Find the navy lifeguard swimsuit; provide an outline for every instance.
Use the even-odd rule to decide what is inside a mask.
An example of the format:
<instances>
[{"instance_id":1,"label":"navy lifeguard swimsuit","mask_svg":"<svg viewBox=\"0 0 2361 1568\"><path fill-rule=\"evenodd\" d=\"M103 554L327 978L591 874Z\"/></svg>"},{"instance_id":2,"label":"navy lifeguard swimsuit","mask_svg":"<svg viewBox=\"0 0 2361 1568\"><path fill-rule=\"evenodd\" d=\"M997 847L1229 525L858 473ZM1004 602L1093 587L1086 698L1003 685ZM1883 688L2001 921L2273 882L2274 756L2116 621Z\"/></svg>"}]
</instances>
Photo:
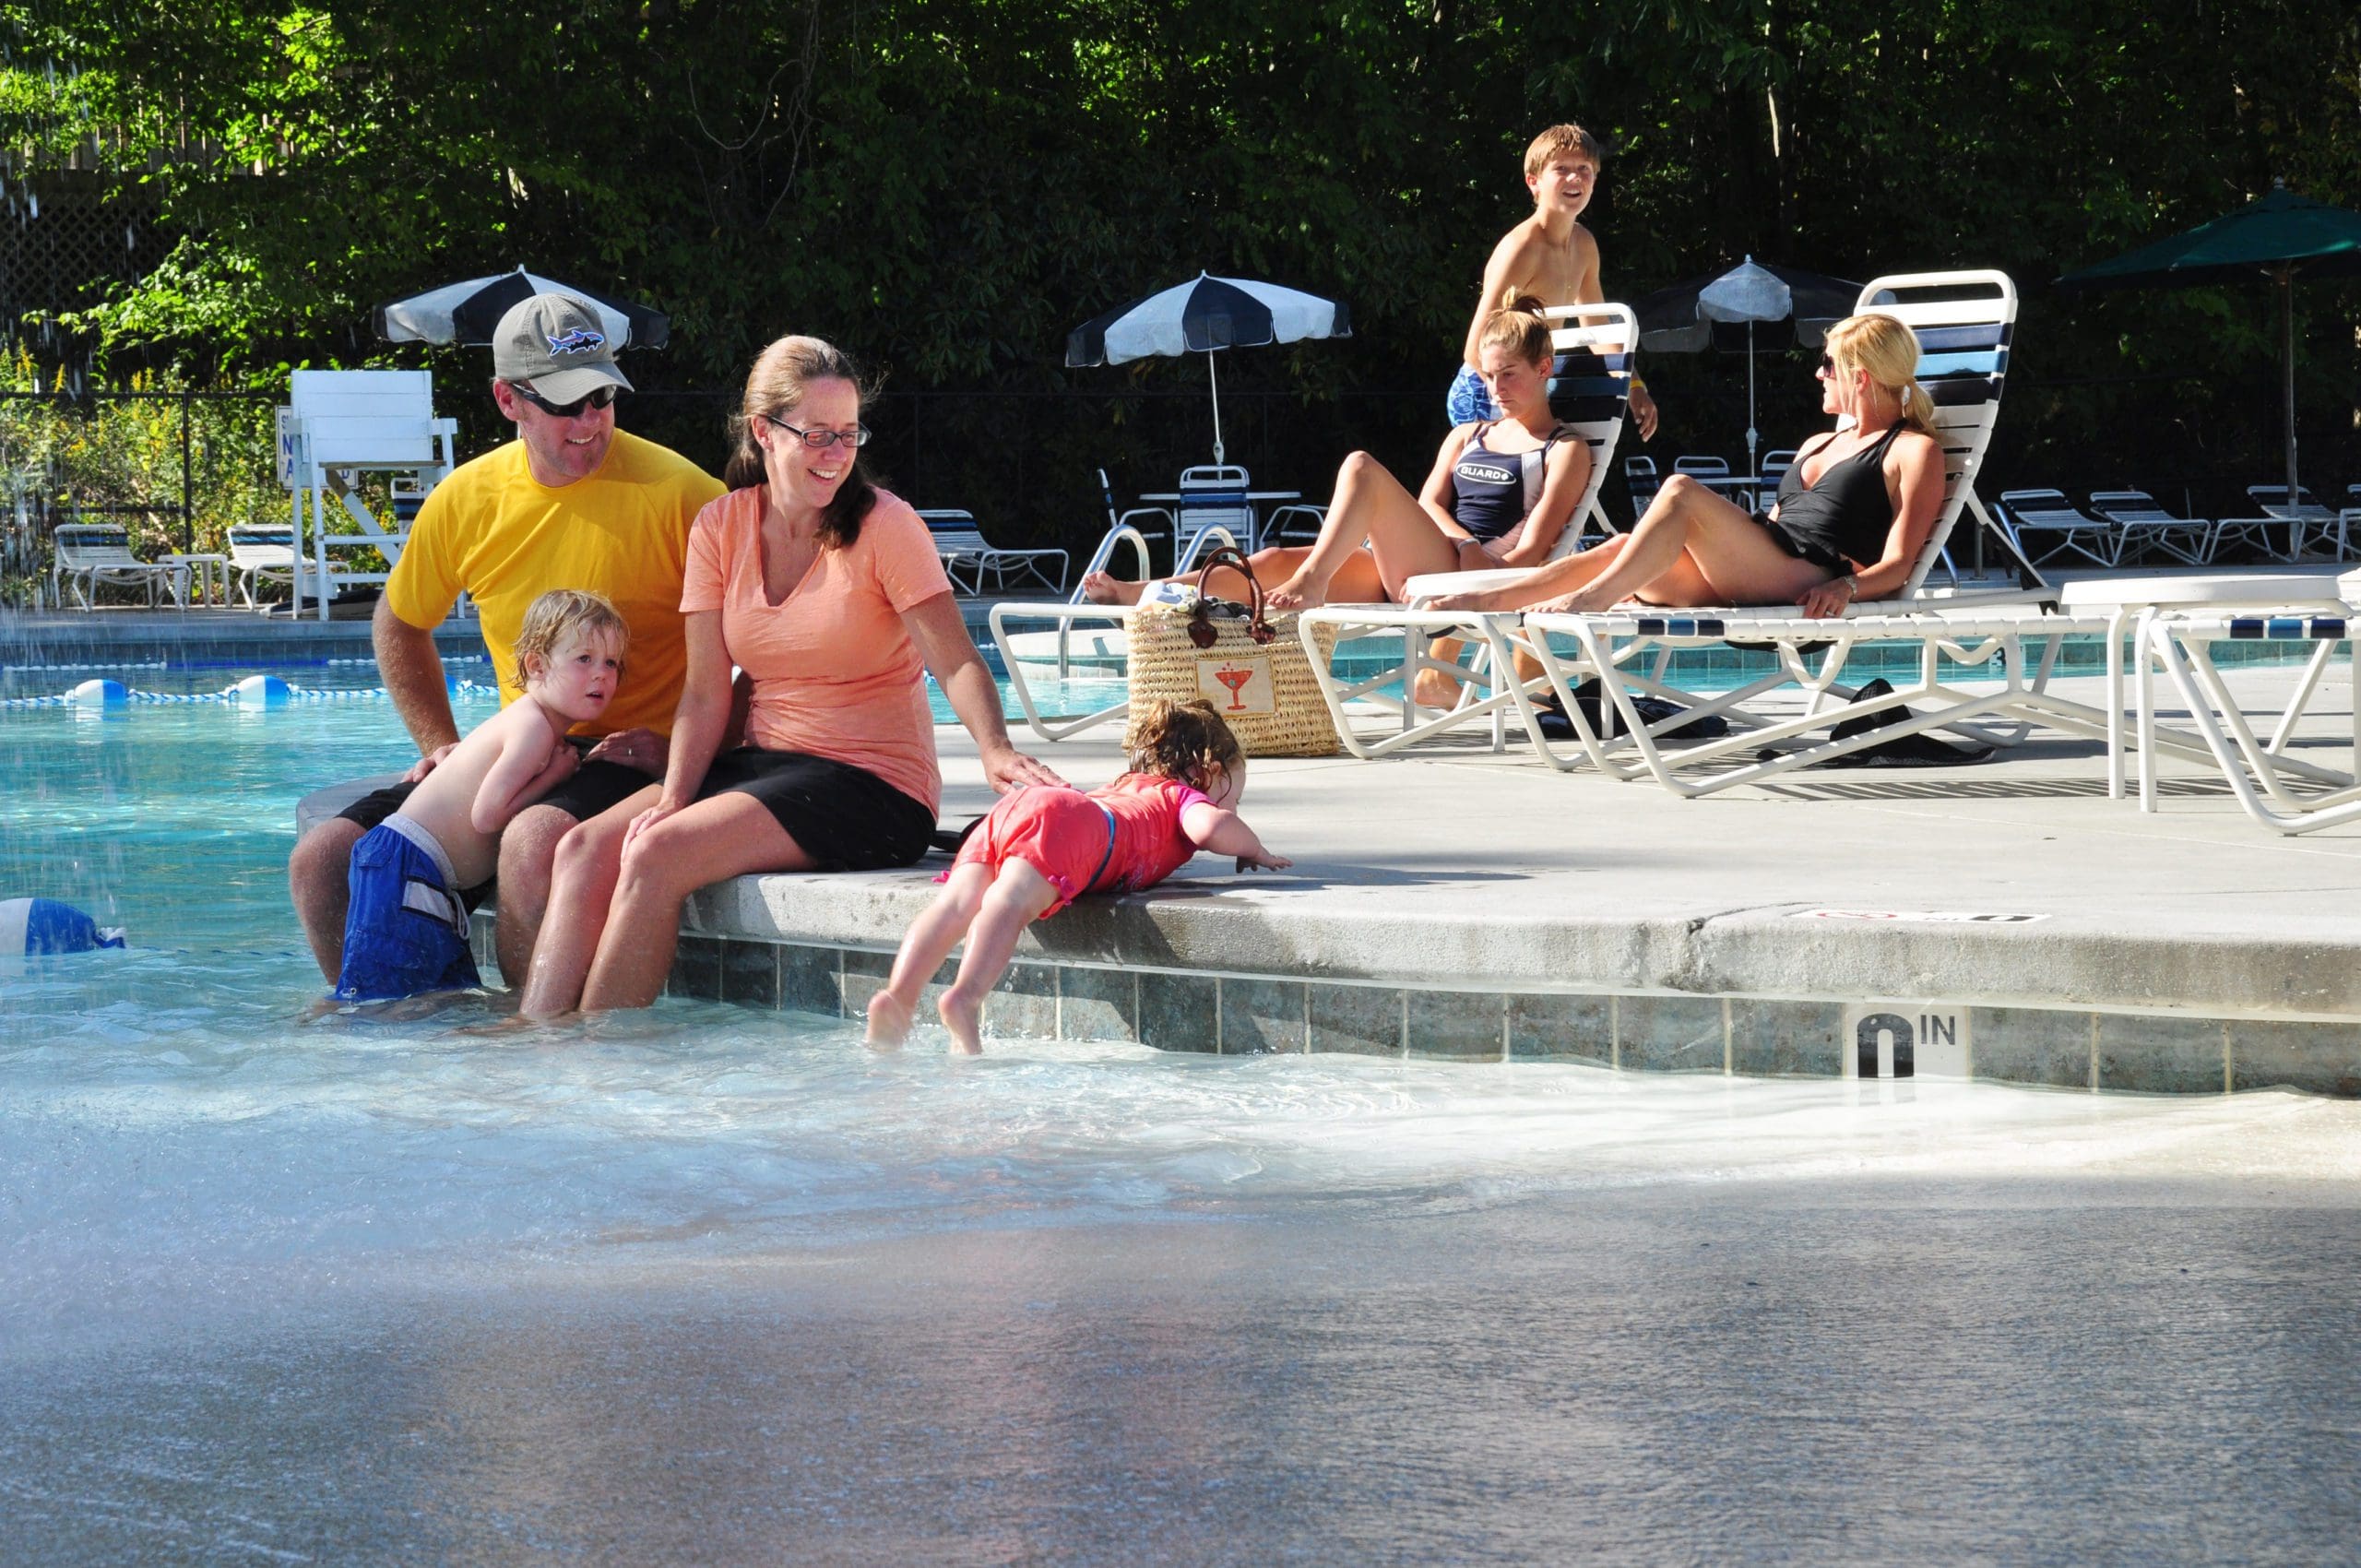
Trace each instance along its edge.
<instances>
[{"instance_id":1,"label":"navy lifeguard swimsuit","mask_svg":"<svg viewBox=\"0 0 2361 1568\"><path fill-rule=\"evenodd\" d=\"M1898 421L1877 442L1827 466L1814 483L1806 486L1801 477L1804 464L1800 457L1786 471L1776 496L1777 519L1764 514L1756 518L1787 554L1820 565L1836 576L1852 572L1857 564L1879 560L1892 529L1893 512L1882 472L1883 457L1903 427Z\"/></svg>"},{"instance_id":2,"label":"navy lifeguard swimsuit","mask_svg":"<svg viewBox=\"0 0 2361 1568\"><path fill-rule=\"evenodd\" d=\"M1545 476L1548 453L1566 433L1563 424L1553 431L1541 448L1510 455L1493 452L1483 444L1494 423L1479 425L1453 469L1453 517L1473 539L1486 543L1506 535L1537 505Z\"/></svg>"}]
</instances>

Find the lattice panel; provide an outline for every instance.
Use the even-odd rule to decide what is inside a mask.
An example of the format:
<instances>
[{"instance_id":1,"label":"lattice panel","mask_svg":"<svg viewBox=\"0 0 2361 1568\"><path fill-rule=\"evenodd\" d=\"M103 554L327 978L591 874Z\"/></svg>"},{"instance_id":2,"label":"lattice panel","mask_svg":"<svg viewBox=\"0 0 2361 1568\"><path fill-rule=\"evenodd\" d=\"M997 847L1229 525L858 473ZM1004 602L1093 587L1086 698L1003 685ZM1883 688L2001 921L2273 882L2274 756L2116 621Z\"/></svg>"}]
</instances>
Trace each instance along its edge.
<instances>
[{"instance_id":1,"label":"lattice panel","mask_svg":"<svg viewBox=\"0 0 2361 1568\"><path fill-rule=\"evenodd\" d=\"M22 183L7 182L6 201L0 201L0 324L13 329L26 315L47 315L91 303L91 284L141 278L164 259L172 240L156 222L157 199L149 189L113 176L62 172L32 177L30 201Z\"/></svg>"}]
</instances>

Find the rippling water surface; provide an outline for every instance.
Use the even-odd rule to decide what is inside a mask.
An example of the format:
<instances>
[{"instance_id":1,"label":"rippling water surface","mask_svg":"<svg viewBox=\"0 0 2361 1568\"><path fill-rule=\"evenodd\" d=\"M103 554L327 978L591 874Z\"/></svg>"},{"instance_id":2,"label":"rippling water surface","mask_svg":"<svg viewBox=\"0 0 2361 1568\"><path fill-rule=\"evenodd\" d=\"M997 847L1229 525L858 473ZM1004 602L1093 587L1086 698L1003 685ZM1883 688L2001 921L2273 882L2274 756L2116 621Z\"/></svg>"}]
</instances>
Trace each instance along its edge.
<instances>
[{"instance_id":1,"label":"rippling water surface","mask_svg":"<svg viewBox=\"0 0 2361 1568\"><path fill-rule=\"evenodd\" d=\"M0 895L63 897L130 929L135 948L0 972L0 1558L26 1562L542 1562L2324 1561L2354 1539L2361 1122L2354 1106L2277 1093L2205 1099L2103 1098L1960 1085L1850 1086L1315 1058L1207 1059L1107 1045L998 1042L981 1061L868 1054L847 1026L677 1002L587 1028L515 1028L495 1002L467 1001L389 1017L323 1013L282 886L294 798L321 780L388 766L402 746L389 709L358 702L252 714L208 707L0 711Z\"/></svg>"}]
</instances>

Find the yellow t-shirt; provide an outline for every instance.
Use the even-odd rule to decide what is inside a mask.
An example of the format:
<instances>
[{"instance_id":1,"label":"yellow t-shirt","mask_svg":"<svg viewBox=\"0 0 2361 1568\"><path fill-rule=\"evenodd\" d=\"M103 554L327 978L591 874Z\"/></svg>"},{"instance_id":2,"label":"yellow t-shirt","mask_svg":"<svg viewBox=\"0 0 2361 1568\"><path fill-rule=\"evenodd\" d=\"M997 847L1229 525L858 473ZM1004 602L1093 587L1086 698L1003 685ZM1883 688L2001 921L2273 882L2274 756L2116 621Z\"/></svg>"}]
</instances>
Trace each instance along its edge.
<instances>
[{"instance_id":1,"label":"yellow t-shirt","mask_svg":"<svg viewBox=\"0 0 2361 1568\"><path fill-rule=\"evenodd\" d=\"M720 482L668 448L618 430L599 470L569 485L550 489L533 480L522 442L514 440L460 467L427 497L385 591L391 612L413 626L431 628L446 616L462 590L472 596L505 703L518 695L513 649L527 611L538 595L555 587L596 591L612 600L631 630L623 679L601 722L576 727L586 736L640 727L669 734L686 671L681 599L690 527L700 509L725 492Z\"/></svg>"}]
</instances>

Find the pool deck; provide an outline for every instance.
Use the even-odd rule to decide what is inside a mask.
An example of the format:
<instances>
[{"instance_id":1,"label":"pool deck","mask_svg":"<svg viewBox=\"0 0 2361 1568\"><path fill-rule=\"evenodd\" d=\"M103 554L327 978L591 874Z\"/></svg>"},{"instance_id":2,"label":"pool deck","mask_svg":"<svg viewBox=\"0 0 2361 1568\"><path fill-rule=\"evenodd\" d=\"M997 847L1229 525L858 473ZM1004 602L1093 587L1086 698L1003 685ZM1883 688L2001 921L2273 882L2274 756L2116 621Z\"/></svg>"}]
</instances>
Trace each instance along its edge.
<instances>
[{"instance_id":1,"label":"pool deck","mask_svg":"<svg viewBox=\"0 0 2361 1568\"><path fill-rule=\"evenodd\" d=\"M1880 1073L1891 1072L1896 1033L1909 1034L1916 1071L2080 1087L2208 1092L2274 1082L2352 1095L2361 1078L2361 826L2284 838L2246 818L2219 779L2167 763L2158 814L2106 796L2104 755L2092 742L2041 739L1968 768L1809 772L1703 801L1545 767L1525 752L1468 749L1370 763L1343 758L1255 762L1246 814L1294 871L1241 876L1206 856L1153 893L1089 901L1032 929L986 1027L1016 1033L1131 1038L1181 1050L1349 1050L1491 1060L1573 1057L1636 1068L1857 1076L1865 1019ZM691 905L673 988L691 994L858 1016L943 861L903 873L753 876L703 892ZM965 732L941 730L947 824L983 812L991 799ZM1119 770L1113 729L1030 750L1086 786ZM2322 688L2313 723L2325 735L2348 722L2350 690L2340 677ZM2293 670L2264 667L2233 676L2242 695L2293 682Z\"/></svg>"},{"instance_id":2,"label":"pool deck","mask_svg":"<svg viewBox=\"0 0 2361 1568\"><path fill-rule=\"evenodd\" d=\"M2168 760L2158 814L2106 796L2100 748L2053 735L1967 768L1812 771L1701 801L1542 766L1519 742L1496 754L1476 742L1373 764L1346 758L1255 763L1247 814L1295 871L1240 877L1208 856L1155 892L1088 902L1034 928L987 1016L988 1032L1109 1038L1198 1051L1336 1050L1475 1060L1579 1059L1634 1069L1846 1076L1893 1070L1904 1036L1916 1072L2086 1088L2207 1092L2272 1084L2361 1094L2361 823L2290 839L2246 818L2220 779ZM858 1017L943 861L901 873L752 876L700 893L686 912L674 990L748 1004ZM173 659L243 658L257 634L283 658L366 656L366 622L295 625L216 612L13 616L0 641L59 667L84 656L133 659L149 636ZM991 801L964 731L940 730L948 824L982 813ZM1118 771L1114 728L1056 743L1019 741L1081 785ZM2352 693L2341 671L2322 687L2307 735L2348 733ZM2296 679L2288 667L2248 667L2230 679L2253 707ZM452 623L448 651L481 649L472 623ZM2095 681L2060 683L2095 704Z\"/></svg>"}]
</instances>

